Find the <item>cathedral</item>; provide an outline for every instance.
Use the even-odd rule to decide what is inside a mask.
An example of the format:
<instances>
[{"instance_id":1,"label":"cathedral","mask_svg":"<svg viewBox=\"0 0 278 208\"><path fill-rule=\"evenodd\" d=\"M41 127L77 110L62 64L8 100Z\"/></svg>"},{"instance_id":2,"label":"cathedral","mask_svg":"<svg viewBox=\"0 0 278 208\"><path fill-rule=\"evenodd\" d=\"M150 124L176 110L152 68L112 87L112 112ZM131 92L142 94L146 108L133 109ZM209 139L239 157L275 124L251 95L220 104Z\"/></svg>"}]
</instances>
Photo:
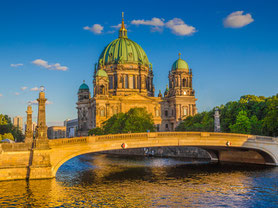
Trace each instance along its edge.
<instances>
[{"instance_id":1,"label":"cathedral","mask_svg":"<svg viewBox=\"0 0 278 208\"><path fill-rule=\"evenodd\" d=\"M159 90L158 97L155 97L155 88L153 84L153 80L154 74L152 66L145 52L141 46L127 37L127 31L124 24L123 18L119 33L119 37L107 45L102 52L99 58L98 62L95 66L93 80L93 91L92 96L88 85L83 82L78 91L78 100L77 104L78 116L78 136L87 136L90 129L101 126L101 124L115 114L122 112L126 113L129 109L137 107L146 108L147 111L152 114L157 131L174 131L177 125L185 118L190 115L194 115L197 113L195 93L192 87L192 71L184 60L179 55L178 59L174 62L168 76L169 82L163 96Z\"/></svg>"}]
</instances>

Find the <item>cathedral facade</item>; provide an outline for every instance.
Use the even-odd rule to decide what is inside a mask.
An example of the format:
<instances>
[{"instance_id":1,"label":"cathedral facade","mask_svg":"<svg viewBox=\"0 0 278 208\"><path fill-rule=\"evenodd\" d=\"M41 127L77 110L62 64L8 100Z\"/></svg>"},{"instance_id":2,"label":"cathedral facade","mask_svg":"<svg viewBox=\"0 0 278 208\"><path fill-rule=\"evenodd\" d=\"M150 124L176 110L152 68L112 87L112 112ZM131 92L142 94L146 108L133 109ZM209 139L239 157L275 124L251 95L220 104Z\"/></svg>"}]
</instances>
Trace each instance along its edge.
<instances>
[{"instance_id":1,"label":"cathedral facade","mask_svg":"<svg viewBox=\"0 0 278 208\"><path fill-rule=\"evenodd\" d=\"M146 108L148 112L152 114L154 122L158 131L174 131L177 125L185 118L190 115L194 115L197 113L195 93L192 87L192 71L186 62L179 57L174 63L169 73L169 87L167 86L163 96L160 91L157 98L155 95L155 88L153 84L153 69L144 50L138 44L127 37L127 31L123 19L119 33L119 37L107 45L102 52L99 58L98 62L95 66L93 80L93 94L91 95L90 90L87 84L83 83L78 90L78 100L77 104L78 116L78 136L87 136L90 129L101 126L101 124L115 114L122 112L126 113L129 109L137 107Z\"/></svg>"}]
</instances>

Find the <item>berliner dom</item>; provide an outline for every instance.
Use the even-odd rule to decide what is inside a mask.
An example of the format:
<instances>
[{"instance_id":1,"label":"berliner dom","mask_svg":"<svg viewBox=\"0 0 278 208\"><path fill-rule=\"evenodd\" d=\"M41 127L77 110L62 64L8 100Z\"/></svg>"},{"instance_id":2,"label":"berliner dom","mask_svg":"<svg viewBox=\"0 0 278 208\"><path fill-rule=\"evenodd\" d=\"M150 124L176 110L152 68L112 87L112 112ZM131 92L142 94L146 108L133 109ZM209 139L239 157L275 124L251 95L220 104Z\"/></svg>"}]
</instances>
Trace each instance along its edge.
<instances>
[{"instance_id":1,"label":"berliner dom","mask_svg":"<svg viewBox=\"0 0 278 208\"><path fill-rule=\"evenodd\" d=\"M118 38L109 43L103 50L94 68L93 85L93 92L91 97L90 88L84 82L80 87L78 91L78 100L77 104L78 114L78 135L83 136L88 135L88 130L96 127L100 127L102 123L115 114L122 112L125 113L130 109L136 107L146 108L148 112L152 114L157 131L173 131L178 124L185 118L190 115L195 115L197 112L196 105L195 92L192 87L192 71L184 60L181 59L181 54L179 54L179 58L174 62L169 73L169 87L167 86L163 97L161 91L155 98L155 88L153 84L153 80L154 74L152 65L148 58L146 53L140 45L128 38L127 30L124 23L124 18L122 18L122 22Z\"/></svg>"}]
</instances>

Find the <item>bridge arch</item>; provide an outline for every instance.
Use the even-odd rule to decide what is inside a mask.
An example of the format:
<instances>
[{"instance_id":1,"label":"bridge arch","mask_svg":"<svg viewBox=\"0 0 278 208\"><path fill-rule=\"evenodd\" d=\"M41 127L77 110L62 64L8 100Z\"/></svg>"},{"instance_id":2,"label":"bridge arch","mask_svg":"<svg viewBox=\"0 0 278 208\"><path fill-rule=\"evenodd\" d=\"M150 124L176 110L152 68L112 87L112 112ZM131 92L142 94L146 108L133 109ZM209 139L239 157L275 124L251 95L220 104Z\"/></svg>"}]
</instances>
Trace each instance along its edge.
<instances>
[{"instance_id":1,"label":"bridge arch","mask_svg":"<svg viewBox=\"0 0 278 208\"><path fill-rule=\"evenodd\" d=\"M210 156L212 161L242 162L269 165L278 165L278 160L274 150L265 145L265 140L260 144L252 135L232 134L218 133L196 132L163 132L161 133L147 133L127 134L123 134L89 137L82 137L67 139L50 140L52 168L52 177L55 177L58 170L65 162L77 156L90 153L120 149L122 144L125 143L129 146L126 148L162 147L163 146L180 146L197 147L206 150ZM277 154L278 147L276 141L273 140L270 145L275 148ZM228 141L231 145L227 145Z\"/></svg>"}]
</instances>

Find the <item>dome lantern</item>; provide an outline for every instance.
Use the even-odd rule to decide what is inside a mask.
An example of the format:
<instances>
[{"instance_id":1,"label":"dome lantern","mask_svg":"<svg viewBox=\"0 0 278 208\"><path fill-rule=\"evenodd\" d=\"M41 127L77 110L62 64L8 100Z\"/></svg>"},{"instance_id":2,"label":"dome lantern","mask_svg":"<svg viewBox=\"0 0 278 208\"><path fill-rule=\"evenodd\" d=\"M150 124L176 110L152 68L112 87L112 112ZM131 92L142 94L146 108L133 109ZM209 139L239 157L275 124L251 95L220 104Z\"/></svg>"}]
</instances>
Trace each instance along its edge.
<instances>
[{"instance_id":1,"label":"dome lantern","mask_svg":"<svg viewBox=\"0 0 278 208\"><path fill-rule=\"evenodd\" d=\"M119 38L127 38L127 31L124 24L124 12L122 12L122 20L121 27L119 31Z\"/></svg>"},{"instance_id":2,"label":"dome lantern","mask_svg":"<svg viewBox=\"0 0 278 208\"><path fill-rule=\"evenodd\" d=\"M172 67L172 71L179 69L184 70L185 70L189 71L189 67L187 63L182 59L181 58L181 53L177 54L179 55L179 58L173 63Z\"/></svg>"}]
</instances>

